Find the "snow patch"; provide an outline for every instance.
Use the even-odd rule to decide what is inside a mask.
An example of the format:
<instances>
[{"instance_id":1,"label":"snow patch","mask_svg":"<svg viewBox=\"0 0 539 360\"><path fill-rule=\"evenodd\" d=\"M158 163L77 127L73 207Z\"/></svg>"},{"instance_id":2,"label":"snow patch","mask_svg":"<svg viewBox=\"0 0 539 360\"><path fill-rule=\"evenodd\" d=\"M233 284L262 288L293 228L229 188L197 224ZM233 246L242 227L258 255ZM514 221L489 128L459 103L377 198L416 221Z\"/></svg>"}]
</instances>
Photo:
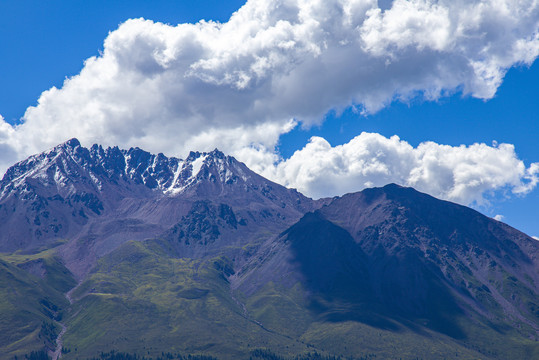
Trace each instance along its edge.
<instances>
[{"instance_id":1,"label":"snow patch","mask_svg":"<svg viewBox=\"0 0 539 360\"><path fill-rule=\"evenodd\" d=\"M248 179L248 177L240 166L237 165L239 164L233 164L233 167L236 172L236 174L237 172L245 183Z\"/></svg>"},{"instance_id":2,"label":"snow patch","mask_svg":"<svg viewBox=\"0 0 539 360\"><path fill-rule=\"evenodd\" d=\"M169 188L164 191L164 193L170 193L175 194L179 192L178 188L174 188L176 187L179 176L182 170L185 166L185 162L184 164L178 163L177 167L175 171L173 180Z\"/></svg>"},{"instance_id":3,"label":"snow patch","mask_svg":"<svg viewBox=\"0 0 539 360\"><path fill-rule=\"evenodd\" d=\"M225 172L225 177L224 181L227 182L231 179L233 178L234 174L233 172L232 172L227 168Z\"/></svg>"},{"instance_id":4,"label":"snow patch","mask_svg":"<svg viewBox=\"0 0 539 360\"><path fill-rule=\"evenodd\" d=\"M205 160L207 157L207 155L204 155L194 160L191 164L192 168L191 177L195 177L200 171L203 165Z\"/></svg>"},{"instance_id":5,"label":"snow patch","mask_svg":"<svg viewBox=\"0 0 539 360\"><path fill-rule=\"evenodd\" d=\"M103 186L101 182L93 173L94 172L89 172L89 175L93 182L97 187L99 191L101 191L103 190Z\"/></svg>"}]
</instances>

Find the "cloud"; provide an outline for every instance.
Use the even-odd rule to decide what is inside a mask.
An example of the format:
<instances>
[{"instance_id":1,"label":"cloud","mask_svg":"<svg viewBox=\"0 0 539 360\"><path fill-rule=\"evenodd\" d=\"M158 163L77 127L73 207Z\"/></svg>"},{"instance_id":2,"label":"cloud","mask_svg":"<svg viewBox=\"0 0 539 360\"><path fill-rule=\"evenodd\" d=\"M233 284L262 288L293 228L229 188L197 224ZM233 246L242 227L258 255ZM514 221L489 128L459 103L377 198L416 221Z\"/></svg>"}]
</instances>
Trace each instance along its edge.
<instances>
[{"instance_id":1,"label":"cloud","mask_svg":"<svg viewBox=\"0 0 539 360\"><path fill-rule=\"evenodd\" d=\"M81 73L66 80L61 88L52 88L42 93L36 106L28 108L20 124L13 126L0 119L0 172L13 162L75 136L86 146L96 142L104 145L139 146L150 151L182 156L190 150L210 150L216 147L241 159L259 171L268 171L279 158L274 149L280 137L298 123L308 126L320 122L328 111L354 106L366 113L372 113L393 102L420 97L431 100L457 92L485 99L494 95L509 67L532 64L539 53L539 2L531 0L511 1L395 0L381 9L376 0L250 0L225 23L205 22L173 26L142 19L131 19L122 24L105 39L102 54L86 60ZM294 180L283 174L278 177L315 195L346 191L359 179L359 187L389 181L404 182L458 201L481 201L480 193L505 185L515 193L525 193L536 185L537 164L526 169L516 158L510 144L495 149L473 144L484 155L505 154L509 165L494 159L474 159L473 151L466 148L449 148L452 157L444 153L443 146L428 142L413 150L407 144L391 138L372 142L373 149L388 141L396 147L384 157L366 148L376 158L353 157L362 161L349 168L345 159L321 139L314 139L301 153L307 154L326 148L325 163L310 161L331 177L331 168L346 172L342 185L319 177L316 184L310 180L315 176L294 158L277 167L293 169L299 178ZM469 167L477 163L486 169L496 177L490 180ZM342 163L330 164L329 154ZM357 146L353 141L341 149ZM463 166L455 162L462 158L466 159Z\"/></svg>"},{"instance_id":2,"label":"cloud","mask_svg":"<svg viewBox=\"0 0 539 360\"><path fill-rule=\"evenodd\" d=\"M377 0L250 0L225 23L205 22L172 26L141 19L128 20L106 38L102 55L87 59L80 74L66 80L61 89L53 88L42 93L37 106L28 108L21 123L7 139L0 140L23 155L39 151L75 135L87 144L96 141L107 144L143 146L153 151L181 153L191 148L207 148L218 146L230 152L254 144L272 148L280 135L289 129L291 118L308 124L320 121L329 110L355 105L371 113L397 99L406 100L419 95L431 100L455 91L486 99L494 95L508 68L517 64L531 64L539 53L539 2L530 0L466 1L396 0L385 10L379 9Z\"/></svg>"},{"instance_id":3,"label":"cloud","mask_svg":"<svg viewBox=\"0 0 539 360\"><path fill-rule=\"evenodd\" d=\"M303 149L297 151L288 159L280 162L274 166L268 166L261 172L267 177L316 198L354 192L367 187L380 186L393 182L412 187L440 198L466 204L487 205L490 196L499 191L517 194L525 194L535 187L539 178L539 162L526 167L518 158L512 144L497 144L490 146L483 144L464 145L456 147L429 142L421 143L415 148L397 136L387 138L379 134L364 132L346 144L333 147L323 138L313 137Z\"/></svg>"},{"instance_id":4,"label":"cloud","mask_svg":"<svg viewBox=\"0 0 539 360\"><path fill-rule=\"evenodd\" d=\"M2 115L0 115L0 174L4 174L5 166L14 163L18 158L17 150L10 144L14 137L15 129L9 124L5 121Z\"/></svg>"},{"instance_id":5,"label":"cloud","mask_svg":"<svg viewBox=\"0 0 539 360\"><path fill-rule=\"evenodd\" d=\"M539 241L539 237L535 236L532 236L532 238Z\"/></svg>"},{"instance_id":6,"label":"cloud","mask_svg":"<svg viewBox=\"0 0 539 360\"><path fill-rule=\"evenodd\" d=\"M503 221L504 217L503 215L497 214L499 215L495 215L493 218L498 221Z\"/></svg>"}]
</instances>

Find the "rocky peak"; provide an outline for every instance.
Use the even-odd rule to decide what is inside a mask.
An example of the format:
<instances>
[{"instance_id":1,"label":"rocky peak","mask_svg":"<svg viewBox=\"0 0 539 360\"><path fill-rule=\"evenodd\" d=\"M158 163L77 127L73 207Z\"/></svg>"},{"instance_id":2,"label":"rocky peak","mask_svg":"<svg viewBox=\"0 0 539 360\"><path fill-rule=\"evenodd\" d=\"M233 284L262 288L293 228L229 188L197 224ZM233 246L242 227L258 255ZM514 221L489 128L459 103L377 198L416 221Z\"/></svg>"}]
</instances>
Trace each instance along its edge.
<instances>
[{"instance_id":1,"label":"rocky peak","mask_svg":"<svg viewBox=\"0 0 539 360\"><path fill-rule=\"evenodd\" d=\"M256 201L260 203L270 202L279 207L291 206L297 210L304 211L309 210L313 205L312 201L293 190L289 190L266 179L253 172L244 164L216 149L210 152L190 152L185 160L160 154L155 155L136 147L125 150L114 147L104 148L100 145L94 145L89 149L83 147L77 139L72 139L49 150L20 162L11 167L0 184L0 202L10 197L19 198L26 194L24 198L47 199L58 195L62 198L69 199L74 196L83 197L91 196L105 203L109 200L133 196L138 197L144 193L148 196L185 197L201 197L206 198L231 197L241 202Z\"/></svg>"},{"instance_id":2,"label":"rocky peak","mask_svg":"<svg viewBox=\"0 0 539 360\"><path fill-rule=\"evenodd\" d=\"M164 190L169 194L175 194L187 191L196 187L213 187L213 192L217 191L221 192L225 185L244 183L253 177L251 171L243 164L239 162L231 156L228 156L216 149L210 152L190 152L188 156L184 162L178 166L174 181L172 185Z\"/></svg>"},{"instance_id":3,"label":"rocky peak","mask_svg":"<svg viewBox=\"0 0 539 360\"><path fill-rule=\"evenodd\" d=\"M32 193L39 188L55 188L56 191L65 193L73 190L73 183L80 180L88 184L92 183L87 172L83 170L88 167L91 162L91 158L88 149L82 147L77 139L71 139L45 152L32 156L25 160L20 162L9 168L4 176L0 185L1 192L0 199L4 198L14 191L28 192Z\"/></svg>"},{"instance_id":4,"label":"rocky peak","mask_svg":"<svg viewBox=\"0 0 539 360\"><path fill-rule=\"evenodd\" d=\"M209 201L219 205L219 209L211 206L206 214L209 219L216 218L220 236L227 241L237 241L229 232L249 220L255 225L250 231L261 227L280 228L296 219L306 211L312 210L316 203L295 191L287 189L264 178L251 171L242 163L216 149L210 152L191 152L185 160L152 153L136 148L125 150L115 147L92 146L88 149L82 146L78 140L72 139L49 150L31 157L12 166L0 184L0 218L3 228L0 238L0 249L34 249L53 244L57 239L94 238L96 233L106 234L98 241L106 250L127 239L134 239L156 236L186 216L185 221L190 219L186 214L192 203L199 201ZM201 207L192 218L198 220ZM134 226L125 226L125 222L133 222ZM107 236L111 236L112 242L106 242ZM239 218L234 217L239 208ZM14 239L23 239L15 244ZM115 232L123 233L124 238ZM88 262L94 261L88 256Z\"/></svg>"},{"instance_id":5,"label":"rocky peak","mask_svg":"<svg viewBox=\"0 0 539 360\"><path fill-rule=\"evenodd\" d=\"M162 153L155 155L136 147L122 152L124 158L125 166L122 170L125 176L136 184L142 184L151 189L155 189L164 191L173 184L174 174L182 160L172 157L168 158Z\"/></svg>"},{"instance_id":6,"label":"rocky peak","mask_svg":"<svg viewBox=\"0 0 539 360\"><path fill-rule=\"evenodd\" d=\"M74 138L68 140L62 144L59 145L59 147L69 148L70 149L74 149L81 146L80 142L78 139Z\"/></svg>"},{"instance_id":7,"label":"rocky peak","mask_svg":"<svg viewBox=\"0 0 539 360\"><path fill-rule=\"evenodd\" d=\"M77 139L73 138L49 150L20 162L8 169L1 183L2 197L20 188L23 184L28 182L45 187L70 188L72 192L76 190L74 185L83 183L92 188L98 193L102 191L104 184L127 187L141 185L152 190L159 191L168 196L173 196L197 188L204 188L201 192L222 193L226 186L238 184L260 187L264 187L267 181L249 170L244 164L216 149L210 152L190 152L185 160L160 154L155 155L136 147L125 150L114 147L104 148L100 145L93 145L90 149L84 148Z\"/></svg>"}]
</instances>

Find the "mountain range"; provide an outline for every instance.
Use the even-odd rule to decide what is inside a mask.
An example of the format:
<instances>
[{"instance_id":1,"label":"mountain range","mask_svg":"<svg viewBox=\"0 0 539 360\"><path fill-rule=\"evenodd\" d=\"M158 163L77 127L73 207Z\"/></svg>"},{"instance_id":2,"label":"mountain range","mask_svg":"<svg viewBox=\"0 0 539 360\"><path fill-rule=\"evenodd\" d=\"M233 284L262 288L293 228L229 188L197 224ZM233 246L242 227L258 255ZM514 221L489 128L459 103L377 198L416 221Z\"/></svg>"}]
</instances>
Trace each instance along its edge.
<instances>
[{"instance_id":1,"label":"mountain range","mask_svg":"<svg viewBox=\"0 0 539 360\"><path fill-rule=\"evenodd\" d=\"M232 157L217 150L208 153L192 152L184 160L133 148L126 150L95 145L88 149L73 139L9 167L0 185L0 360L40 351L55 359L87 359L111 352L158 358L180 358L180 354L225 359L355 358L362 359L539 359L539 242L501 222L491 219L472 209L393 184L338 197L315 200L263 178Z\"/></svg>"}]
</instances>

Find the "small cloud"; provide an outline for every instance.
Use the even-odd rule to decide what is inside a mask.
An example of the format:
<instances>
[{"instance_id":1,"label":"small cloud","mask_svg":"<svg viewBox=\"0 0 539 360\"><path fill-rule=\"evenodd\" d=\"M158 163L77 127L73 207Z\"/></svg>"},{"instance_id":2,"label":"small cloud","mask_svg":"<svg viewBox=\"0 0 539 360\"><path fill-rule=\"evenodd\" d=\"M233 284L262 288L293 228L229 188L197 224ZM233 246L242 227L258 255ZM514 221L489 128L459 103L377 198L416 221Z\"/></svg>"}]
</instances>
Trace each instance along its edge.
<instances>
[{"instance_id":1,"label":"small cloud","mask_svg":"<svg viewBox=\"0 0 539 360\"><path fill-rule=\"evenodd\" d=\"M532 238L538 241L539 241L539 237L535 236L532 236Z\"/></svg>"},{"instance_id":2,"label":"small cloud","mask_svg":"<svg viewBox=\"0 0 539 360\"><path fill-rule=\"evenodd\" d=\"M494 219L498 221L503 221L504 217L503 215L498 214L494 216Z\"/></svg>"}]
</instances>

